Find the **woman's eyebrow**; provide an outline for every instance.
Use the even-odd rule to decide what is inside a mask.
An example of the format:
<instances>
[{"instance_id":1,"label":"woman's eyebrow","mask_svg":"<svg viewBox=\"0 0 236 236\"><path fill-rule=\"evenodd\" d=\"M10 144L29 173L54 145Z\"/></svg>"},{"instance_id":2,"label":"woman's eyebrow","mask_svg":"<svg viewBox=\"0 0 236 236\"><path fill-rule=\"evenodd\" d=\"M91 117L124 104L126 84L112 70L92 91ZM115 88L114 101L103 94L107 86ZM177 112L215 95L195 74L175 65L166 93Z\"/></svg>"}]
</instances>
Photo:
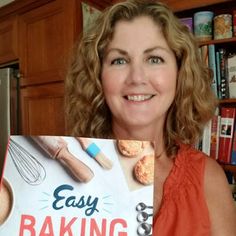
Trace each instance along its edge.
<instances>
[{"instance_id":1,"label":"woman's eyebrow","mask_svg":"<svg viewBox=\"0 0 236 236\"><path fill-rule=\"evenodd\" d=\"M111 48L107 50L105 54L106 55L107 55L112 52L117 52L123 55L128 55L128 52L122 49L118 48Z\"/></svg>"},{"instance_id":2,"label":"woman's eyebrow","mask_svg":"<svg viewBox=\"0 0 236 236\"><path fill-rule=\"evenodd\" d=\"M144 51L145 55L147 53L149 53L157 50L158 52L159 50L164 51L168 53L171 51L167 49L169 48L167 48L160 46L156 46L149 48Z\"/></svg>"},{"instance_id":3,"label":"woman's eyebrow","mask_svg":"<svg viewBox=\"0 0 236 236\"><path fill-rule=\"evenodd\" d=\"M151 47L144 50L144 54L147 54L157 50L158 51L164 51L168 53L170 53L170 50L167 50L169 49L161 46L153 46L155 47ZM120 48L113 47L115 48L111 48L109 49L105 52L105 56L106 56L111 53L113 52L117 52L122 55L127 56L128 54L129 53L125 50Z\"/></svg>"}]
</instances>

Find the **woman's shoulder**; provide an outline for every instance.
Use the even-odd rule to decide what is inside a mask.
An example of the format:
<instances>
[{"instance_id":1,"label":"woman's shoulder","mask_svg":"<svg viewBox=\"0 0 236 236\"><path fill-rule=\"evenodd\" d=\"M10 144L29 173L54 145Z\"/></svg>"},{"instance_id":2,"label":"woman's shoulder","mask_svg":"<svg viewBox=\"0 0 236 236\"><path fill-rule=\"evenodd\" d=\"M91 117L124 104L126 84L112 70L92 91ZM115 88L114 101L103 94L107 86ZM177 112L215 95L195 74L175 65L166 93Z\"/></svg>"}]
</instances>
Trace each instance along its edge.
<instances>
[{"instance_id":1,"label":"woman's shoulder","mask_svg":"<svg viewBox=\"0 0 236 236\"><path fill-rule=\"evenodd\" d=\"M190 145L184 144L180 144L179 153L178 151L177 158L178 158L182 159L187 162L203 162L204 166L205 172L206 177L210 178L214 176L220 180L223 178L225 181L225 174L222 167L221 166L217 161L203 152Z\"/></svg>"},{"instance_id":2,"label":"woman's shoulder","mask_svg":"<svg viewBox=\"0 0 236 236\"><path fill-rule=\"evenodd\" d=\"M177 158L182 159L182 162L189 163L192 165L197 165L198 162L202 167L203 168L204 180L205 187L207 191L212 190L214 190L214 186L217 186L216 187L215 191L219 190L221 185L224 189L229 189L228 183L223 169L219 163L214 159L210 157L201 151L196 149L193 147L189 145L184 144L180 144L180 148L178 154L177 153Z\"/></svg>"},{"instance_id":3,"label":"woman's shoulder","mask_svg":"<svg viewBox=\"0 0 236 236\"><path fill-rule=\"evenodd\" d=\"M207 156L205 163L204 180L204 189L206 201L208 207L211 220L212 224L212 235L236 235L235 220L236 222L236 209L233 201L232 194L229 187L226 176L224 172L222 167L213 159Z\"/></svg>"},{"instance_id":4,"label":"woman's shoulder","mask_svg":"<svg viewBox=\"0 0 236 236\"><path fill-rule=\"evenodd\" d=\"M179 178L178 178L180 182L181 182L183 178L188 179L191 179L194 184L195 182L195 187L200 188L198 189L202 191L203 187L204 177L205 168L207 157L204 153L194 148L193 146L181 143L180 145L179 143L179 149L175 157L174 162L174 169L177 176L178 173ZM184 177L186 176L188 177L186 178Z\"/></svg>"},{"instance_id":5,"label":"woman's shoulder","mask_svg":"<svg viewBox=\"0 0 236 236\"><path fill-rule=\"evenodd\" d=\"M196 165L194 164L200 163L198 164L204 166L206 161L209 157L204 153L201 151L190 145L185 144L181 143L180 145L179 143L179 150L177 154L176 159L179 159L182 163L191 164Z\"/></svg>"},{"instance_id":6,"label":"woman's shoulder","mask_svg":"<svg viewBox=\"0 0 236 236\"><path fill-rule=\"evenodd\" d=\"M210 157L206 154L190 145L182 144L180 144L180 148L176 158L180 160L180 162L185 163L192 165L200 165L204 174L204 180L207 185L207 183L211 184L211 182L217 183L215 182L217 182L221 183L225 185L227 182L225 174L222 167L220 165L216 160Z\"/></svg>"},{"instance_id":7,"label":"woman's shoulder","mask_svg":"<svg viewBox=\"0 0 236 236\"><path fill-rule=\"evenodd\" d=\"M183 157L179 158L185 163L189 163L188 166L192 166L191 171L193 175L201 179L203 181L200 181L205 198L208 209L212 227L211 226L212 235L216 236L227 235L236 235L236 230L235 226L236 218L236 211L232 196L227 180L226 176L223 169L217 161L198 150L188 145L181 145L179 152Z\"/></svg>"}]
</instances>

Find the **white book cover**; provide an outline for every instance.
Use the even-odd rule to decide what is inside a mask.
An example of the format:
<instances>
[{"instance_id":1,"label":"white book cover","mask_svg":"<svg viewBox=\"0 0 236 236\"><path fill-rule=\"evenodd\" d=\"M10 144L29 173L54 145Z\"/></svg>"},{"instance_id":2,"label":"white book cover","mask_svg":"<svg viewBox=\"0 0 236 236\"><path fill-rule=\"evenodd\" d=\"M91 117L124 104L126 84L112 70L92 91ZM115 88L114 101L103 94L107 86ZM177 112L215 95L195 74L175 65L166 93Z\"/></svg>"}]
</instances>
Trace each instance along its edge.
<instances>
[{"instance_id":1,"label":"white book cover","mask_svg":"<svg viewBox=\"0 0 236 236\"><path fill-rule=\"evenodd\" d=\"M154 152L153 144L149 142L123 140L122 146L120 140L84 138L85 144L75 137L43 136L28 137L24 136L11 136L9 142L1 184L0 199L0 235L13 236L88 236L115 236L152 235L153 209ZM46 138L50 145L44 146ZM131 150L127 153L127 148Z\"/></svg>"},{"instance_id":2,"label":"white book cover","mask_svg":"<svg viewBox=\"0 0 236 236\"><path fill-rule=\"evenodd\" d=\"M228 73L229 89L229 97L232 98L236 98L236 54L229 56L228 59Z\"/></svg>"},{"instance_id":3,"label":"white book cover","mask_svg":"<svg viewBox=\"0 0 236 236\"><path fill-rule=\"evenodd\" d=\"M208 155L210 155L211 143L211 132L212 120L211 120L208 122L207 123L204 128L202 138L202 152L203 152Z\"/></svg>"}]
</instances>

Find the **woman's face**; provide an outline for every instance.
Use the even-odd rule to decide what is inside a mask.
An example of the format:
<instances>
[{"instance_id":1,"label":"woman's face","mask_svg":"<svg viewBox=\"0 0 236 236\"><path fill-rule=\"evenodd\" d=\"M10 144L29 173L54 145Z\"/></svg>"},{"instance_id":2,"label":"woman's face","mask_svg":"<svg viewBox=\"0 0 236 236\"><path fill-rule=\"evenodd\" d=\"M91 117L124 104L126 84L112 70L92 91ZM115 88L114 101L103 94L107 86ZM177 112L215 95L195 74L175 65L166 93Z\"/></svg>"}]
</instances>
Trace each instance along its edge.
<instances>
[{"instance_id":1,"label":"woman's face","mask_svg":"<svg viewBox=\"0 0 236 236\"><path fill-rule=\"evenodd\" d=\"M106 50L102 66L102 72L101 76L104 93L107 104L111 111L113 126L134 128L143 127L151 127L155 128L158 124L164 125L167 112L175 97L177 74L177 62L174 54L167 44L160 27L156 25L152 19L148 17L143 16L135 18L133 21L119 21L115 27L114 35Z\"/></svg>"}]
</instances>

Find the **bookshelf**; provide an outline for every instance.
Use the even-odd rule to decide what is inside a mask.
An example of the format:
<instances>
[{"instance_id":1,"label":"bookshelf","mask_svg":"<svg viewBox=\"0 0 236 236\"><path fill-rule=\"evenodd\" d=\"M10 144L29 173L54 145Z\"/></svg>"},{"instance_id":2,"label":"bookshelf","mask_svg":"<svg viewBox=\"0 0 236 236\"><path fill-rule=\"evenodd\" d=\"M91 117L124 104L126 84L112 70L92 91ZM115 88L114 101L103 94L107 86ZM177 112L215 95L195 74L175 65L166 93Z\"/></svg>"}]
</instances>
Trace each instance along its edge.
<instances>
[{"instance_id":1,"label":"bookshelf","mask_svg":"<svg viewBox=\"0 0 236 236\"><path fill-rule=\"evenodd\" d=\"M196 12L203 11L210 11L214 12L214 16L222 14L233 14L233 10L235 10L236 12L236 2L233 2L233 6L232 4L224 4L221 0L219 4L209 4L204 7L205 6L200 6L196 8L192 8L185 11L180 11L176 12L176 15L180 18L192 17L193 21L195 17L193 17ZM236 53L236 36L232 36L234 37L222 39L214 39L206 41L199 41L198 44L200 49L203 50L201 47L205 47L205 49L207 48L207 57L208 64L207 64L211 69L209 60L210 54L209 49L211 46L208 45L214 45L214 53L219 52L220 47L225 49L227 53ZM236 98L226 98L230 96L219 96L220 97L224 97L218 100L218 106L219 108L226 107L236 107ZM225 171L229 171L233 174L235 181L236 179L236 165L228 164L223 163L219 161L219 163ZM217 89L221 89L223 87L218 87L219 79L216 83ZM219 74L219 72L216 67L215 72ZM215 55L213 60L216 60L216 53ZM215 76L213 80L217 80ZM200 54L205 56L204 52L203 54ZM211 59L212 61L212 57L211 55ZM218 78L218 74L217 74L217 78ZM218 94L219 95L219 91Z\"/></svg>"},{"instance_id":2,"label":"bookshelf","mask_svg":"<svg viewBox=\"0 0 236 236\"><path fill-rule=\"evenodd\" d=\"M217 49L222 47L225 48L231 52L236 53L236 37L231 37L233 38L222 39L212 40L201 42L199 42L199 47L201 47L205 45L208 46L214 44L216 48ZM236 107L236 98L226 98L222 99L219 99L218 102L218 106L219 108L224 107ZM233 173L235 179L236 181L236 165L230 164L226 164L219 161L219 163L225 171L229 171Z\"/></svg>"}]
</instances>

